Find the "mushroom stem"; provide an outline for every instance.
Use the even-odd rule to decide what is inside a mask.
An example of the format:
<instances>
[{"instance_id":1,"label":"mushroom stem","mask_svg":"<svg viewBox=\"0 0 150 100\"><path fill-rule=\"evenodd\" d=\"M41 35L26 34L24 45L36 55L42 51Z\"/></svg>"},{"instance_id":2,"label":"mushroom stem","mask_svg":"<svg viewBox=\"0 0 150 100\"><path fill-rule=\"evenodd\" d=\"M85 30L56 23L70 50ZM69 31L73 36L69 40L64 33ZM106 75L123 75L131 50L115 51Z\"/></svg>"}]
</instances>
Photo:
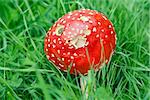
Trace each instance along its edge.
<instances>
[{"instance_id":1,"label":"mushroom stem","mask_svg":"<svg viewBox=\"0 0 150 100\"><path fill-rule=\"evenodd\" d=\"M96 90L96 83L95 74L93 69L92 69L88 71L88 75L86 76L81 76L80 78L80 82L81 90L83 95L83 99L88 100L88 98L89 98L95 94L93 94Z\"/></svg>"},{"instance_id":2,"label":"mushroom stem","mask_svg":"<svg viewBox=\"0 0 150 100\"><path fill-rule=\"evenodd\" d=\"M81 89L83 96L85 93L85 100L89 99L88 98L88 92L87 85L87 81L85 77L88 77L86 76L80 78L80 83Z\"/></svg>"}]
</instances>

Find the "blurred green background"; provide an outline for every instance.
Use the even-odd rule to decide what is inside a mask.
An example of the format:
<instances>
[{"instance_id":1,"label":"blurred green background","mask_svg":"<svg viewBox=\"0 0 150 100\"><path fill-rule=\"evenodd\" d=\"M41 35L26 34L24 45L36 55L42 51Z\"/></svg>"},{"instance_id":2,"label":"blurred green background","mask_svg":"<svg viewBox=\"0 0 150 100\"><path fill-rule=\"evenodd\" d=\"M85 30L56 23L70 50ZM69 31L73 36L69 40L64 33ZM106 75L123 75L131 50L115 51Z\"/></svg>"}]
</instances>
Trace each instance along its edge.
<instances>
[{"instance_id":1,"label":"blurred green background","mask_svg":"<svg viewBox=\"0 0 150 100\"><path fill-rule=\"evenodd\" d=\"M32 99L38 100L42 99L53 100L51 99L64 100L109 100L113 99L118 100L150 100L150 0L0 0L0 100L12 100L21 99L25 100ZM68 73L61 72L52 65L46 58L43 48L43 41L47 31L54 23L57 19L70 11L76 10L86 8L96 10L103 13L111 20L114 25L117 35L117 45L115 53L112 58L110 63L97 72L90 71L87 77L81 75L77 77L73 76ZM86 97L86 93L82 93L80 86L79 79L80 77L87 82L86 88L88 92L88 97Z\"/></svg>"}]
</instances>

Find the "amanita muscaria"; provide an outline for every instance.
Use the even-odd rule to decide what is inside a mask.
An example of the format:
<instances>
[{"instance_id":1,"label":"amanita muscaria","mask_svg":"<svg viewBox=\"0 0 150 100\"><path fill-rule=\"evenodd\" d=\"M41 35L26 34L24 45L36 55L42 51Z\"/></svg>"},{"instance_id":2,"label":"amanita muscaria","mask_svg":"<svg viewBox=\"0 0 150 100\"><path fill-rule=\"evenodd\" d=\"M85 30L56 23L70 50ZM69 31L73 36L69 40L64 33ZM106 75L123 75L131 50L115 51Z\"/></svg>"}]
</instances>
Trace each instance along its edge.
<instances>
[{"instance_id":1,"label":"amanita muscaria","mask_svg":"<svg viewBox=\"0 0 150 100\"><path fill-rule=\"evenodd\" d=\"M84 9L80 10L76 10L65 15L56 21L56 22L48 31L45 39L44 50L48 59L49 60L53 62L59 69L65 71L70 68L70 73L73 74L78 73L85 74L87 73L89 69L93 68L93 69L97 70L101 68L102 64L106 63L107 64L110 59L112 54L113 54L116 44L116 34L112 24L107 18L105 15L94 10Z\"/></svg>"}]
</instances>

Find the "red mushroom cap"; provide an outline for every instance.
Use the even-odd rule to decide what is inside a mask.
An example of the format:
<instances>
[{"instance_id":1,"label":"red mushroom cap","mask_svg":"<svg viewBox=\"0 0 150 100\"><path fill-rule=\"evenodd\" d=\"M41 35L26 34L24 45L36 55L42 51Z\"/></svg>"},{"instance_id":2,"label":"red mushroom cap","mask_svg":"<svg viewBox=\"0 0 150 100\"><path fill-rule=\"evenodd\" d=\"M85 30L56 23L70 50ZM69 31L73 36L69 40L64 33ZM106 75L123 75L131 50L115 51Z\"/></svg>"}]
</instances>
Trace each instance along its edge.
<instances>
[{"instance_id":1,"label":"red mushroom cap","mask_svg":"<svg viewBox=\"0 0 150 100\"><path fill-rule=\"evenodd\" d=\"M103 63L107 63L110 59L112 55L116 45L116 34L114 30L113 26L106 16L94 10L83 9L81 10L77 10L69 13L60 18L48 31L45 39L44 50L48 59L49 60L53 62L58 68L64 71L65 71L70 68L70 73L72 74L77 73L86 74L91 67L95 69L96 70L100 68Z\"/></svg>"}]
</instances>

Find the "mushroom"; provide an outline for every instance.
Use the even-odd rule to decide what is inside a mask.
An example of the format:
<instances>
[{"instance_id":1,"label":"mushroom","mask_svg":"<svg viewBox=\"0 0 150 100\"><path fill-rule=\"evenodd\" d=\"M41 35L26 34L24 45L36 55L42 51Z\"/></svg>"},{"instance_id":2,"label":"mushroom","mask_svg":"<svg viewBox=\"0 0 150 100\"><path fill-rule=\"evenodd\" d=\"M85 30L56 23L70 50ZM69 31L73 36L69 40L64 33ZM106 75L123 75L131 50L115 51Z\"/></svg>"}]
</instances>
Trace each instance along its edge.
<instances>
[{"instance_id":1,"label":"mushroom","mask_svg":"<svg viewBox=\"0 0 150 100\"><path fill-rule=\"evenodd\" d=\"M45 38L44 49L45 52L48 60L52 61L59 69L63 71L67 71L67 69L70 69L70 73L73 74L77 73L77 74L81 73L82 74L87 74L88 70L92 68L96 70L99 70L102 66L102 64L106 63L106 65L111 58L112 53L113 54L116 44L116 34L112 24L107 18L105 15L94 10L84 9L80 9L82 10L76 10L65 15L58 20L49 30Z\"/></svg>"}]
</instances>

